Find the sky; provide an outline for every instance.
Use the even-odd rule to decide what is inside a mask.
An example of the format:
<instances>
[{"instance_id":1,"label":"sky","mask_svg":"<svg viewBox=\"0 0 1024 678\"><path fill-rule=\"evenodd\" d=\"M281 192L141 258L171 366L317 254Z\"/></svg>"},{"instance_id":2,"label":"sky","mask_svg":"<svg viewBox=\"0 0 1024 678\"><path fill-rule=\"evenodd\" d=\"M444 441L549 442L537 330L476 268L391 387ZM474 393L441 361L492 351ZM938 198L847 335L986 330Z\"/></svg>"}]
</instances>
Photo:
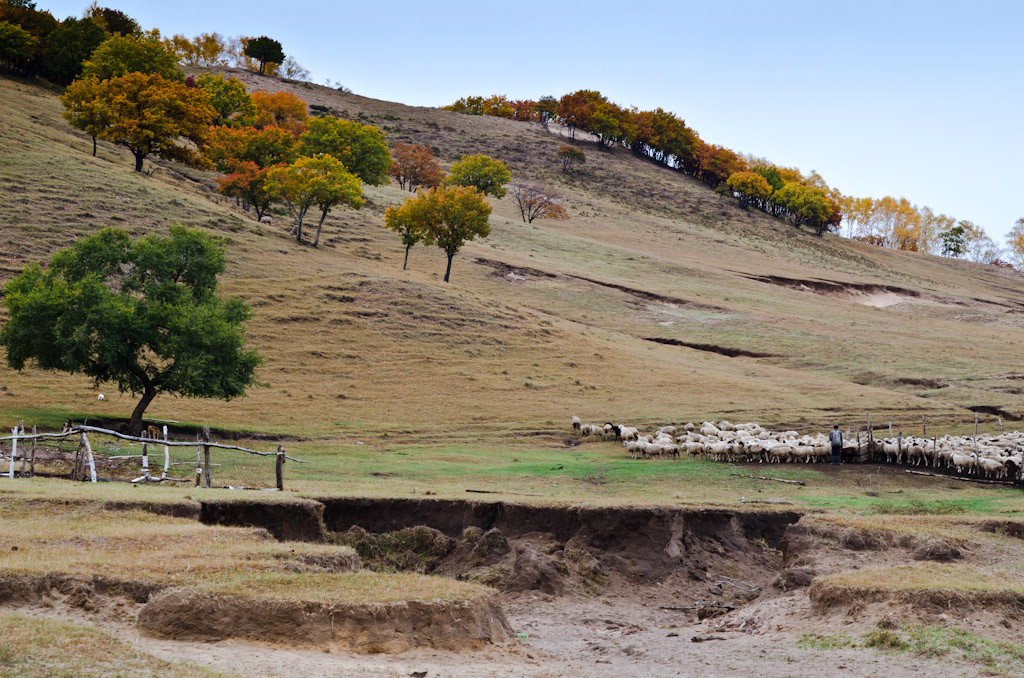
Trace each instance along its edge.
<instances>
[{"instance_id":1,"label":"sky","mask_svg":"<svg viewBox=\"0 0 1024 678\"><path fill-rule=\"evenodd\" d=\"M881 197L889 194L980 225L999 242L1024 212L1022 181L1024 89L1024 1L821 0L626 2L560 0L556 2L421 1L235 0L109 0L99 3L123 10L147 28L158 28L165 34L270 35L311 74L315 83L338 82L364 96L422 106L443 106L465 95L507 94L510 98L536 98L595 88L620 105L668 109L683 118L704 140L809 172L815 170L846 195ZM59 18L81 14L88 0L37 0Z\"/></svg>"}]
</instances>

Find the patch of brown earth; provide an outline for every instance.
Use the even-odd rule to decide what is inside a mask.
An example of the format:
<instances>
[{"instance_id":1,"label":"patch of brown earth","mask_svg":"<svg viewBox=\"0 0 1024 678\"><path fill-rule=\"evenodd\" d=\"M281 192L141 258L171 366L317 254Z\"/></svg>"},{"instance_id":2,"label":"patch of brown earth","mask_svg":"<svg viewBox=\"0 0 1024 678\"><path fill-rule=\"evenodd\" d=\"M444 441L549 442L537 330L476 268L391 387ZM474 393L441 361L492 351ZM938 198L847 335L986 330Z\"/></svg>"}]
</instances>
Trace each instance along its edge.
<instances>
[{"instance_id":1,"label":"patch of brown earth","mask_svg":"<svg viewBox=\"0 0 1024 678\"><path fill-rule=\"evenodd\" d=\"M325 542L327 537L323 524L324 505L319 502L308 500L265 501L241 499L237 500L200 500L200 521L205 524L217 525L257 527L264 528L279 541L292 541Z\"/></svg>"},{"instance_id":2,"label":"patch of brown earth","mask_svg":"<svg viewBox=\"0 0 1024 678\"><path fill-rule=\"evenodd\" d=\"M476 650L488 645L508 642L514 635L495 595L464 601L410 601L382 604L330 604L302 601L258 600L234 596L205 594L177 588L158 594L139 612L138 627L143 633L157 638L214 641L231 638L301 645L333 646L359 653L399 653L422 647L453 651Z\"/></svg>"}]
</instances>

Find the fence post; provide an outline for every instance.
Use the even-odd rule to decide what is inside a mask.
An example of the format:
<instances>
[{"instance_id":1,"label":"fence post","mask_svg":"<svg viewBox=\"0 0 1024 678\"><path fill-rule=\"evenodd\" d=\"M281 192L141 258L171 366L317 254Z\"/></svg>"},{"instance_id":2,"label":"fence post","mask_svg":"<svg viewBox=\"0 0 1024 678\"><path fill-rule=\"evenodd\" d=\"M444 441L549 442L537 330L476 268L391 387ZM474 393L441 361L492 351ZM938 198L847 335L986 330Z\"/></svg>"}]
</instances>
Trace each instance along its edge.
<instances>
[{"instance_id":1,"label":"fence post","mask_svg":"<svg viewBox=\"0 0 1024 678\"><path fill-rule=\"evenodd\" d=\"M169 446L165 444L164 446L164 460L163 471L161 476L161 480L166 480L170 464L169 453ZM168 442L168 432L167 427L165 424L162 429L164 442Z\"/></svg>"},{"instance_id":2,"label":"fence post","mask_svg":"<svg viewBox=\"0 0 1024 678\"><path fill-rule=\"evenodd\" d=\"M142 444L142 482L148 482L150 474L149 471L148 446L144 441Z\"/></svg>"},{"instance_id":3,"label":"fence post","mask_svg":"<svg viewBox=\"0 0 1024 678\"><path fill-rule=\"evenodd\" d=\"M195 487L200 487L202 476L202 447L199 434L197 432L197 446L196 450L197 454L196 470L195 483Z\"/></svg>"},{"instance_id":4,"label":"fence post","mask_svg":"<svg viewBox=\"0 0 1024 678\"><path fill-rule=\"evenodd\" d=\"M873 447L873 430L871 424L870 417L870 413L867 413L867 439L868 451L869 459L873 459L874 452Z\"/></svg>"},{"instance_id":5,"label":"fence post","mask_svg":"<svg viewBox=\"0 0 1024 678\"><path fill-rule=\"evenodd\" d=\"M14 461L17 450L18 432L18 426L11 430L13 435L11 449L11 458L10 467L8 475L10 479L14 479L14 469L15 463Z\"/></svg>"},{"instance_id":6,"label":"fence post","mask_svg":"<svg viewBox=\"0 0 1024 678\"><path fill-rule=\"evenodd\" d=\"M92 452L91 445L84 431L82 434L82 440L84 444L85 455L89 465L90 475L90 479L92 483L97 483L97 477L95 467L94 457Z\"/></svg>"},{"instance_id":7,"label":"fence post","mask_svg":"<svg viewBox=\"0 0 1024 678\"><path fill-rule=\"evenodd\" d=\"M36 446L37 439L33 438L32 443L31 452L30 471L30 475L34 478L35 468ZM34 424L33 429L33 436L37 435L37 428Z\"/></svg>"},{"instance_id":8,"label":"fence post","mask_svg":"<svg viewBox=\"0 0 1024 678\"><path fill-rule=\"evenodd\" d=\"M926 416L922 415L922 437L926 439L927 437L927 431L925 417Z\"/></svg>"},{"instance_id":9,"label":"fence post","mask_svg":"<svg viewBox=\"0 0 1024 678\"><path fill-rule=\"evenodd\" d=\"M897 447L897 458L896 460L897 464L901 463L902 451L902 434L898 426Z\"/></svg>"},{"instance_id":10,"label":"fence post","mask_svg":"<svg viewBox=\"0 0 1024 678\"><path fill-rule=\"evenodd\" d=\"M204 485L207 489L211 487L210 448L208 444L203 444L204 458ZM204 425L203 430L203 439L205 443L209 443L210 437L209 426Z\"/></svg>"},{"instance_id":11,"label":"fence post","mask_svg":"<svg viewBox=\"0 0 1024 678\"><path fill-rule=\"evenodd\" d=\"M974 433L972 443L973 441L973 448L976 452L977 448L977 440L978 426L978 414L976 411L974 414Z\"/></svg>"},{"instance_id":12,"label":"fence post","mask_svg":"<svg viewBox=\"0 0 1024 678\"><path fill-rule=\"evenodd\" d=\"M283 465L285 461L285 452L283 446L279 445L277 450L276 459L276 486L279 491L283 491Z\"/></svg>"}]
</instances>

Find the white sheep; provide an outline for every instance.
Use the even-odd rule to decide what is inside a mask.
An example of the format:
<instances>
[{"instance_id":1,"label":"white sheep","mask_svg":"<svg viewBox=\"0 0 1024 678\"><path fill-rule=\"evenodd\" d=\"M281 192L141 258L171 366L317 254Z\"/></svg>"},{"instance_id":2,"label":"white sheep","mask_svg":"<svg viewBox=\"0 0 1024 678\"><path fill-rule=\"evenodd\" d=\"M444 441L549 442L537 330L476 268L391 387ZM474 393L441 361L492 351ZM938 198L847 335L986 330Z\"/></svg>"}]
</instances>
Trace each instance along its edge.
<instances>
[{"instance_id":1,"label":"white sheep","mask_svg":"<svg viewBox=\"0 0 1024 678\"><path fill-rule=\"evenodd\" d=\"M105 396L103 393L99 393L97 396L97 401L103 401L105 400Z\"/></svg>"},{"instance_id":2,"label":"white sheep","mask_svg":"<svg viewBox=\"0 0 1024 678\"><path fill-rule=\"evenodd\" d=\"M573 415L571 420L573 431L579 432L582 424L581 420L577 415Z\"/></svg>"}]
</instances>

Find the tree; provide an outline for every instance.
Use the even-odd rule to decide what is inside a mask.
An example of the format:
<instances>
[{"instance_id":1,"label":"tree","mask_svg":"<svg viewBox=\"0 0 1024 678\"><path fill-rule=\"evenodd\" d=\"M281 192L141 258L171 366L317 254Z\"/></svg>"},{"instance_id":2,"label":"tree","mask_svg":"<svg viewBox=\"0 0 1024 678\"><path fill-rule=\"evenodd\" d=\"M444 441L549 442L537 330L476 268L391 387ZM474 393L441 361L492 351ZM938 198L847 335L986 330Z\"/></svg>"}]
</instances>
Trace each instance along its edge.
<instances>
[{"instance_id":1,"label":"tree","mask_svg":"<svg viewBox=\"0 0 1024 678\"><path fill-rule=\"evenodd\" d=\"M285 55L282 49L281 43L266 36L251 38L243 38L243 51L245 55L259 62L259 74L264 74L266 63L280 64L285 60Z\"/></svg>"},{"instance_id":2,"label":"tree","mask_svg":"<svg viewBox=\"0 0 1024 678\"><path fill-rule=\"evenodd\" d=\"M26 74L30 71L30 65L35 53L39 41L21 27L5 21L0 21L0 70L17 73Z\"/></svg>"},{"instance_id":3,"label":"tree","mask_svg":"<svg viewBox=\"0 0 1024 678\"><path fill-rule=\"evenodd\" d=\"M256 114L255 127L262 127L273 125L287 129L293 132L296 137L305 130L308 119L307 107L305 102L292 93L283 91L271 93L264 90L256 90L250 95L256 108Z\"/></svg>"},{"instance_id":4,"label":"tree","mask_svg":"<svg viewBox=\"0 0 1024 678\"><path fill-rule=\"evenodd\" d=\"M55 254L46 268L33 263L3 288L10 320L0 329L0 344L6 348L6 364L20 372L31 360L41 369L83 374L98 382L115 382L121 392L142 396L131 415L129 431L140 433L144 411L159 393L173 393L187 397L231 399L243 395L262 359L255 351L246 350L243 324L251 315L246 303L237 298L224 299L217 296L217 276L225 270L224 246L220 240L197 229L173 226L168 236L150 235L134 242L120 229L106 229Z\"/></svg>"},{"instance_id":5,"label":"tree","mask_svg":"<svg viewBox=\"0 0 1024 678\"><path fill-rule=\"evenodd\" d=\"M734 192L739 193L744 204L754 204L763 208L771 197L773 192L772 187L764 176L755 172L743 171L734 173L727 179L727 184Z\"/></svg>"},{"instance_id":6,"label":"tree","mask_svg":"<svg viewBox=\"0 0 1024 678\"><path fill-rule=\"evenodd\" d=\"M482 154L464 156L452 166L449 174L444 183L450 186L466 186L475 187L481 194L490 195L500 199L505 196L506 192L504 185L511 179L511 175L505 163Z\"/></svg>"},{"instance_id":7,"label":"tree","mask_svg":"<svg viewBox=\"0 0 1024 678\"><path fill-rule=\"evenodd\" d=\"M56 83L67 86L81 73L84 63L98 46L107 38L107 34L99 24L90 18L77 19L69 16L47 35L43 63L47 76Z\"/></svg>"},{"instance_id":8,"label":"tree","mask_svg":"<svg viewBox=\"0 0 1024 678\"><path fill-rule=\"evenodd\" d=\"M244 84L236 78L227 78L218 74L202 73L195 78L196 85L207 94L210 104L217 113L217 118L214 122L215 125L239 126L251 124L255 121L256 107Z\"/></svg>"},{"instance_id":9,"label":"tree","mask_svg":"<svg viewBox=\"0 0 1024 678\"><path fill-rule=\"evenodd\" d=\"M967 249L967 243L965 235L965 227L962 221L939 234L942 245L941 252L942 256L957 258L963 255Z\"/></svg>"},{"instance_id":10,"label":"tree","mask_svg":"<svg viewBox=\"0 0 1024 678\"><path fill-rule=\"evenodd\" d=\"M586 159L586 155L582 150L570 145L561 145L557 151L557 155L562 161L562 171L568 173L571 167L585 163Z\"/></svg>"},{"instance_id":11,"label":"tree","mask_svg":"<svg viewBox=\"0 0 1024 678\"><path fill-rule=\"evenodd\" d=\"M281 163L292 163L298 156L298 144L293 134L287 130L274 126L261 128L220 126L211 128L208 143L205 149L205 155L219 171L228 172L233 161L250 161L262 168Z\"/></svg>"},{"instance_id":12,"label":"tree","mask_svg":"<svg viewBox=\"0 0 1024 678\"><path fill-rule=\"evenodd\" d=\"M176 34L163 41L166 48L177 56L182 63L195 66L206 67L221 65L227 65L227 44L223 36L217 33L202 33L191 39L182 34Z\"/></svg>"},{"instance_id":13,"label":"tree","mask_svg":"<svg viewBox=\"0 0 1024 678\"><path fill-rule=\"evenodd\" d=\"M110 126L111 118L109 109L103 97L103 86L96 77L86 77L75 80L66 90L61 100L66 109L63 116L72 126L89 134L92 139L92 155L96 157L97 149L96 139Z\"/></svg>"},{"instance_id":14,"label":"tree","mask_svg":"<svg viewBox=\"0 0 1024 678\"><path fill-rule=\"evenodd\" d=\"M105 80L135 72L147 74L158 74L168 80L179 81L184 80L184 75L178 64L178 57L167 49L162 41L150 36L121 35L117 34L110 37L100 44L84 64L82 72L84 76L92 76Z\"/></svg>"},{"instance_id":15,"label":"tree","mask_svg":"<svg viewBox=\"0 0 1024 678\"><path fill-rule=\"evenodd\" d=\"M436 200L427 197L427 194L420 192L416 198L407 198L401 207L393 206L387 208L385 215L385 227L399 234L402 242L405 247L405 253L402 271L406 270L411 247L425 238L428 224L431 216L435 211Z\"/></svg>"},{"instance_id":16,"label":"tree","mask_svg":"<svg viewBox=\"0 0 1024 678\"><path fill-rule=\"evenodd\" d=\"M420 186L431 188L438 186L444 178L445 174L439 162L430 149L422 145L408 144L399 142L395 146L392 156L392 162L389 172L396 180L402 188L414 193Z\"/></svg>"},{"instance_id":17,"label":"tree","mask_svg":"<svg viewBox=\"0 0 1024 678\"><path fill-rule=\"evenodd\" d=\"M35 11L33 3L22 3L23 6L15 6L9 3L0 2L0 20L20 29L34 39L30 44L30 53L25 58L22 45L24 38L19 34L7 32L7 38L0 38L0 44L5 44L13 53L21 55L25 60L13 65L8 62L7 66L24 75L35 75L42 70L48 35L59 26L59 22L48 12Z\"/></svg>"},{"instance_id":18,"label":"tree","mask_svg":"<svg viewBox=\"0 0 1024 678\"><path fill-rule=\"evenodd\" d=\"M392 218L392 223L397 226L414 225L422 235L421 240L426 244L439 246L447 254L447 264L444 281L449 282L453 258L464 243L479 237L487 237L490 233L489 219L491 208L484 199L483 194L471 186L442 186L425 193L420 191L415 198L407 198L401 210L409 210L404 215L400 213Z\"/></svg>"},{"instance_id":19,"label":"tree","mask_svg":"<svg viewBox=\"0 0 1024 678\"><path fill-rule=\"evenodd\" d=\"M203 165L204 159L199 150L207 138L210 124L217 115L201 90L164 79L161 75L129 74L99 83L99 97L109 113L109 123L98 136L108 141L125 147L135 156L135 170L141 173L144 159L152 154L194 165ZM192 142L185 145L181 141Z\"/></svg>"},{"instance_id":20,"label":"tree","mask_svg":"<svg viewBox=\"0 0 1024 678\"><path fill-rule=\"evenodd\" d=\"M528 185L518 182L513 182L510 186L510 192L519 209L524 222L531 223L535 219L548 219L563 220L569 218L568 213L563 204L565 198L554 190L536 185Z\"/></svg>"},{"instance_id":21,"label":"tree","mask_svg":"<svg viewBox=\"0 0 1024 678\"><path fill-rule=\"evenodd\" d=\"M288 79L306 82L310 82L310 71L302 66L292 57L288 55L281 64L279 71L281 76Z\"/></svg>"},{"instance_id":22,"label":"tree","mask_svg":"<svg viewBox=\"0 0 1024 678\"><path fill-rule=\"evenodd\" d=\"M318 246L322 225L330 209L337 205L346 205L358 210L363 204L360 179L347 171L343 163L330 155L321 154L313 157L301 157L289 166L271 168L267 176L268 188L271 193L285 202L295 218L294 232L299 243L303 242L302 233L303 220L310 207L317 206L321 211L321 216L318 224L313 246Z\"/></svg>"},{"instance_id":23,"label":"tree","mask_svg":"<svg viewBox=\"0 0 1024 678\"><path fill-rule=\"evenodd\" d=\"M100 7L94 1L86 10L86 16L97 22L109 35L140 35L142 31L140 25L133 19L122 11L105 7Z\"/></svg>"},{"instance_id":24,"label":"tree","mask_svg":"<svg viewBox=\"0 0 1024 678\"><path fill-rule=\"evenodd\" d=\"M328 154L340 160L347 170L369 185L380 186L388 183L391 159L384 133L376 127L331 117L320 116L310 120L307 129L299 138L301 155Z\"/></svg>"},{"instance_id":25,"label":"tree","mask_svg":"<svg viewBox=\"0 0 1024 678\"><path fill-rule=\"evenodd\" d=\"M1007 242L1008 254L1014 266L1019 269L1024 267L1024 217L1016 221L1014 226L1007 235Z\"/></svg>"},{"instance_id":26,"label":"tree","mask_svg":"<svg viewBox=\"0 0 1024 678\"><path fill-rule=\"evenodd\" d=\"M558 100L551 96L542 96L536 103L534 107L537 117L542 124L546 125L557 117L558 113Z\"/></svg>"},{"instance_id":27,"label":"tree","mask_svg":"<svg viewBox=\"0 0 1024 678\"><path fill-rule=\"evenodd\" d=\"M257 220L261 220L276 198L267 181L270 167L261 167L254 162L232 159L229 168L229 174L225 177L217 178L218 190L221 194L235 198L242 203L243 208L247 211L250 207L255 209Z\"/></svg>"}]
</instances>

